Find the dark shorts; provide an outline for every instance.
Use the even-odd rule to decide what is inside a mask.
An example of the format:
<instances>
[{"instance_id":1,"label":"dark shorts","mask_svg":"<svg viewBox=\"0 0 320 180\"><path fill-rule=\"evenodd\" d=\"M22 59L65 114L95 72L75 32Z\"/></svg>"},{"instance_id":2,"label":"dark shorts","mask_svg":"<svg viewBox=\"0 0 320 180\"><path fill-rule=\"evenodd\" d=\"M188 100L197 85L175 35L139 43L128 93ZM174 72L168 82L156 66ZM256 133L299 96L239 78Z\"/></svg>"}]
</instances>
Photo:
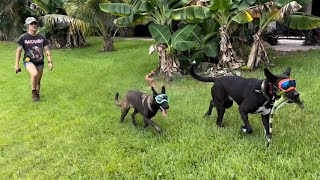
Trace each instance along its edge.
<instances>
[{"instance_id":1,"label":"dark shorts","mask_svg":"<svg viewBox=\"0 0 320 180\"><path fill-rule=\"evenodd\" d=\"M27 62L23 61L24 66L26 67L30 64L34 64L35 65L37 69L43 69L44 67L44 63L40 64L35 64L32 62Z\"/></svg>"}]
</instances>

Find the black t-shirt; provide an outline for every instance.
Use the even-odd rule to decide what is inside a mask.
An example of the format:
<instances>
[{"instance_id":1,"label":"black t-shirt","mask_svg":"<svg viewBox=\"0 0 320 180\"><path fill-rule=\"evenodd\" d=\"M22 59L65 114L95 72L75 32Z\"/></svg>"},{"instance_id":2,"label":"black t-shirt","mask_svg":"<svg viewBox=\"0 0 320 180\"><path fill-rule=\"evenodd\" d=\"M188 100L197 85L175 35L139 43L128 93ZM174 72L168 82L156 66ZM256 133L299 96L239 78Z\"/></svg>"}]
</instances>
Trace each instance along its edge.
<instances>
[{"instance_id":1,"label":"black t-shirt","mask_svg":"<svg viewBox=\"0 0 320 180\"><path fill-rule=\"evenodd\" d=\"M40 34L38 34L35 36L33 36L26 32L18 38L17 44L21 45L23 47L24 51L24 56L23 60L26 62L32 61L35 65L43 64L44 62L44 54L43 56L44 47L48 45L49 43L46 37Z\"/></svg>"}]
</instances>

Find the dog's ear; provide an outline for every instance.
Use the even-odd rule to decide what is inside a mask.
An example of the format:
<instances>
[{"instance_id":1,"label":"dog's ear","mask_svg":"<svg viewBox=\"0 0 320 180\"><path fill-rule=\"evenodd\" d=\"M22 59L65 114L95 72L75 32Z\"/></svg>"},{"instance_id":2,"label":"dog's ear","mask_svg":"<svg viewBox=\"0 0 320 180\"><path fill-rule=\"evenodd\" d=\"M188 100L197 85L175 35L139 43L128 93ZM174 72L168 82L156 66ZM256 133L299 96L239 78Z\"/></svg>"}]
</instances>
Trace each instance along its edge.
<instances>
[{"instance_id":1,"label":"dog's ear","mask_svg":"<svg viewBox=\"0 0 320 180\"><path fill-rule=\"evenodd\" d=\"M164 94L166 93L165 86L162 86L162 88L161 93Z\"/></svg>"},{"instance_id":2,"label":"dog's ear","mask_svg":"<svg viewBox=\"0 0 320 180\"><path fill-rule=\"evenodd\" d=\"M158 94L153 87L154 86L151 86L152 92L153 90L153 95L157 95Z\"/></svg>"},{"instance_id":3,"label":"dog's ear","mask_svg":"<svg viewBox=\"0 0 320 180\"><path fill-rule=\"evenodd\" d=\"M265 75L267 78L271 83L275 83L277 81L277 77L270 72L266 67L264 70Z\"/></svg>"},{"instance_id":4,"label":"dog's ear","mask_svg":"<svg viewBox=\"0 0 320 180\"><path fill-rule=\"evenodd\" d=\"M291 72L291 67L289 67L282 73L285 75L289 77Z\"/></svg>"}]
</instances>

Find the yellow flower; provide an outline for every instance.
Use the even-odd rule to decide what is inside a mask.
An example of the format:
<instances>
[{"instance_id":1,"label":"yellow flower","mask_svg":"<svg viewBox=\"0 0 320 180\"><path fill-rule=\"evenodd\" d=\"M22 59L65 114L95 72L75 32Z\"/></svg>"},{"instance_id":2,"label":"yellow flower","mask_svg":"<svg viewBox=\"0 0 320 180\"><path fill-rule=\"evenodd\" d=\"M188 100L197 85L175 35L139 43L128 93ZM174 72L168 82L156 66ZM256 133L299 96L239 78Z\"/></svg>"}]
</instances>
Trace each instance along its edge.
<instances>
[{"instance_id":1,"label":"yellow flower","mask_svg":"<svg viewBox=\"0 0 320 180\"><path fill-rule=\"evenodd\" d=\"M30 62L30 58L28 57L27 56L25 60L27 61L25 62Z\"/></svg>"}]
</instances>

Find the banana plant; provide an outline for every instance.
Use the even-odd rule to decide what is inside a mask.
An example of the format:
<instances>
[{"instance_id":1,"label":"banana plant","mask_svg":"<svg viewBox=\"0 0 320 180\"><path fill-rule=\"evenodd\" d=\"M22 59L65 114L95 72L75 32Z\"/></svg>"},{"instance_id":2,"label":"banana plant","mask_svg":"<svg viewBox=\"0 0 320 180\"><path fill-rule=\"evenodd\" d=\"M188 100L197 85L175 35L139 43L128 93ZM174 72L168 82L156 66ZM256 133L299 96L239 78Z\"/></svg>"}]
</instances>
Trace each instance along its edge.
<instances>
[{"instance_id":1,"label":"banana plant","mask_svg":"<svg viewBox=\"0 0 320 180\"><path fill-rule=\"evenodd\" d=\"M285 17L282 24L292 29L303 30L309 30L313 29L320 28L320 17L314 16L299 12L295 12L295 13L289 15Z\"/></svg>"},{"instance_id":2,"label":"banana plant","mask_svg":"<svg viewBox=\"0 0 320 180\"><path fill-rule=\"evenodd\" d=\"M169 77L173 76L175 72L179 71L180 63L178 60L176 55L177 51L183 51L188 50L195 46L196 42L191 40L192 33L195 29L197 25L188 25L174 32L170 30L170 28L166 25L152 23L148 27L153 39L159 44L150 46L149 54L155 51L158 52L160 62L158 69L160 74L163 73Z\"/></svg>"},{"instance_id":3,"label":"banana plant","mask_svg":"<svg viewBox=\"0 0 320 180\"><path fill-rule=\"evenodd\" d=\"M230 27L232 23L236 23L241 24L247 23L253 20L253 19L247 11L243 11L252 5L257 1L255 0L212 0L209 7L214 16L213 17L214 20L219 23L220 27L219 31L220 41L220 47L219 60L218 67L225 67L229 68L236 69L243 65L244 61L239 57L236 54L232 46L230 39L230 34L231 32Z\"/></svg>"},{"instance_id":4,"label":"banana plant","mask_svg":"<svg viewBox=\"0 0 320 180\"><path fill-rule=\"evenodd\" d=\"M269 64L271 63L267 55L267 53L263 45L261 40L261 36L262 32L266 30L267 27L270 22L275 21L282 23L284 20L286 16L287 16L291 13L297 11L303 7L295 1L292 1L284 5L282 0L281 3L273 1L268 2L261 5L258 5L253 7L246 10L245 11L249 14L255 17L259 17L259 29L254 35L254 42L251 48L249 59L247 63L247 65L250 70L254 69L258 67L260 63Z\"/></svg>"},{"instance_id":5,"label":"banana plant","mask_svg":"<svg viewBox=\"0 0 320 180\"><path fill-rule=\"evenodd\" d=\"M119 26L128 26L140 24L146 24L150 23L149 30L152 36L158 44L150 47L159 54L159 64L156 72L163 75L170 80L172 79L173 75L180 72L180 64L177 58L177 52L187 50L193 47L197 43L194 41L190 41L189 36L186 36L185 32L190 32L188 35L192 34L190 30L194 26L187 26L174 32L172 26L172 21L174 20L178 21L195 22L211 17L210 9L200 6L187 6L193 0L132 0L127 3L109 3L99 4L102 11L118 16L114 21L115 24Z\"/></svg>"}]
</instances>

